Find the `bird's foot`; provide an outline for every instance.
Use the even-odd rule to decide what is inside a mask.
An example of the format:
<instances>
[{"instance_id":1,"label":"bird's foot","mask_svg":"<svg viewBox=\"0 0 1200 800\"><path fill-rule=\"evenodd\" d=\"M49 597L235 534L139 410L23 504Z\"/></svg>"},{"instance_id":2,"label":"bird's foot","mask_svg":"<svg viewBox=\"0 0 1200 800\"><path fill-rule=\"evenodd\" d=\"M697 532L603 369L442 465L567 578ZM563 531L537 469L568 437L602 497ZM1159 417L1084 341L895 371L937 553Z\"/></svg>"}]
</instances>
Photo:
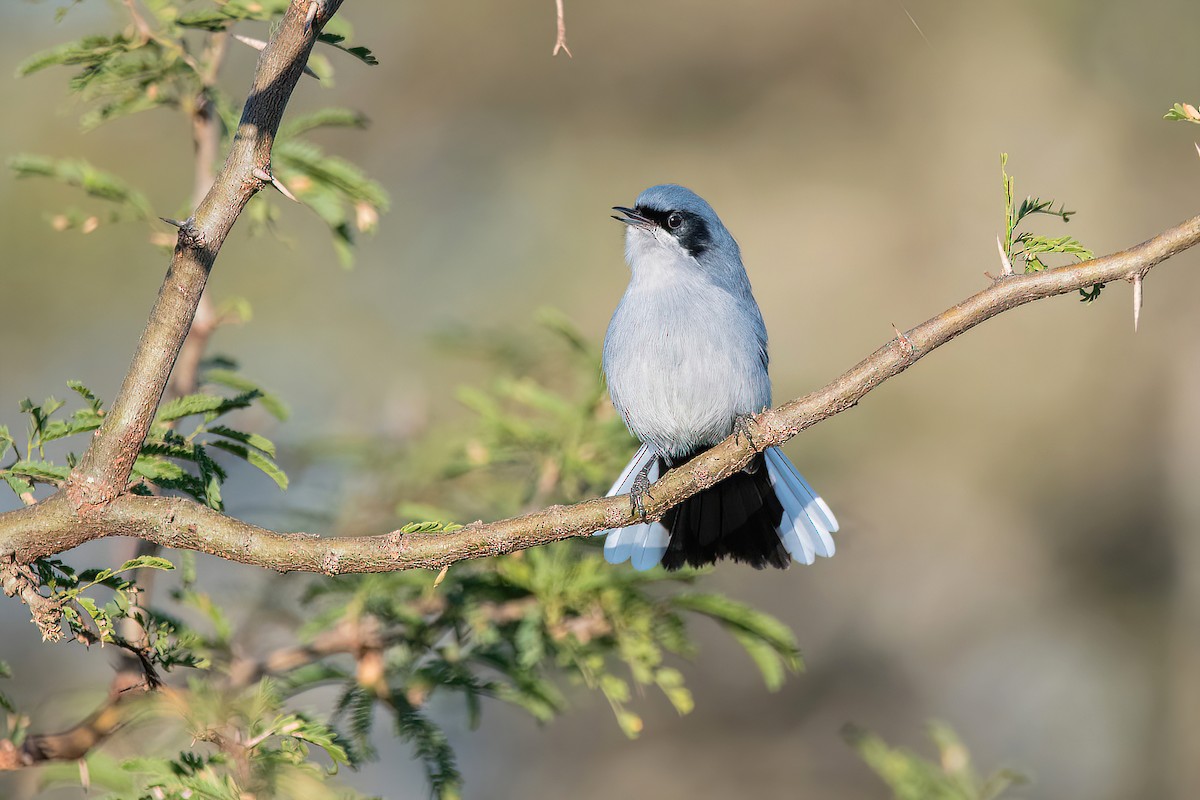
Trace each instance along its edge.
<instances>
[{"instance_id":1,"label":"bird's foot","mask_svg":"<svg viewBox=\"0 0 1200 800\"><path fill-rule=\"evenodd\" d=\"M733 421L733 430L735 437L735 444L739 444L743 436L753 449L757 450L759 449L751 435L751 423L754 417L752 414L738 414Z\"/></svg>"},{"instance_id":2,"label":"bird's foot","mask_svg":"<svg viewBox=\"0 0 1200 800\"><path fill-rule=\"evenodd\" d=\"M632 513L643 519L648 515L645 506L645 498L654 499L650 493L651 483L648 477L649 471L654 461L650 460L637 474L631 487L630 496Z\"/></svg>"}]
</instances>

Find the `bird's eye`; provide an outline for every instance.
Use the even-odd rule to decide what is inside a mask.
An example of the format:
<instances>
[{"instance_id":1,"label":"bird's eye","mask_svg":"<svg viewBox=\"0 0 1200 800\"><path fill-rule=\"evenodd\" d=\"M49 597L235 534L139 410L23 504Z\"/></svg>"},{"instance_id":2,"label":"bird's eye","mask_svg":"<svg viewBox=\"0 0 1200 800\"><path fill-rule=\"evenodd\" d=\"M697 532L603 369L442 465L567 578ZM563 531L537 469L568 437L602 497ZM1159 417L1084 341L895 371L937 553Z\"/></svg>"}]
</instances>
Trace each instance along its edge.
<instances>
[{"instance_id":1,"label":"bird's eye","mask_svg":"<svg viewBox=\"0 0 1200 800\"><path fill-rule=\"evenodd\" d=\"M681 214L677 212L672 212L667 219L667 225L669 229L674 230L680 228L683 223L683 218Z\"/></svg>"}]
</instances>

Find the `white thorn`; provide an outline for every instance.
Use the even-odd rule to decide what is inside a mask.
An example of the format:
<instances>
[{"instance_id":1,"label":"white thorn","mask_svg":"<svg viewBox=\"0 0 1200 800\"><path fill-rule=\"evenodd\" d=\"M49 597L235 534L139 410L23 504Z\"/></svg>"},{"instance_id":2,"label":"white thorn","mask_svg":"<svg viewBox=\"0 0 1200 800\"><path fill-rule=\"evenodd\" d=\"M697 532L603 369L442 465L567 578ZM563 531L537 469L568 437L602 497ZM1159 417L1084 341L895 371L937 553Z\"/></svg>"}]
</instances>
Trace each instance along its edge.
<instances>
[{"instance_id":1,"label":"white thorn","mask_svg":"<svg viewBox=\"0 0 1200 800\"><path fill-rule=\"evenodd\" d=\"M292 201L298 203L300 202L276 176L271 176L271 182L273 185L279 192Z\"/></svg>"},{"instance_id":2,"label":"white thorn","mask_svg":"<svg viewBox=\"0 0 1200 800\"><path fill-rule=\"evenodd\" d=\"M261 52L267 45L266 41L234 33L236 34L232 34L234 39ZM304 74L319 80L319 76L306 65L302 68Z\"/></svg>"},{"instance_id":3,"label":"white thorn","mask_svg":"<svg viewBox=\"0 0 1200 800\"><path fill-rule=\"evenodd\" d=\"M261 52L265 47L267 43L263 40L257 39L239 34L234 33L232 37L236 40Z\"/></svg>"},{"instance_id":4,"label":"white thorn","mask_svg":"<svg viewBox=\"0 0 1200 800\"><path fill-rule=\"evenodd\" d=\"M1199 156L1200 154L1200 142L1194 142L1194 144L1198 153Z\"/></svg>"},{"instance_id":5,"label":"white thorn","mask_svg":"<svg viewBox=\"0 0 1200 800\"><path fill-rule=\"evenodd\" d=\"M313 23L315 20L320 4L317 0L311 0L308 8L306 14L304 30L306 34L311 31Z\"/></svg>"},{"instance_id":6,"label":"white thorn","mask_svg":"<svg viewBox=\"0 0 1200 800\"><path fill-rule=\"evenodd\" d=\"M998 250L1002 263L1003 269L1003 273L1006 277L1015 274L1010 260L1004 249L1003 244L998 234L996 240Z\"/></svg>"},{"instance_id":7,"label":"white thorn","mask_svg":"<svg viewBox=\"0 0 1200 800\"><path fill-rule=\"evenodd\" d=\"M1140 273L1133 277L1134 326L1135 334L1138 330L1140 313L1143 302L1143 275Z\"/></svg>"},{"instance_id":8,"label":"white thorn","mask_svg":"<svg viewBox=\"0 0 1200 800\"><path fill-rule=\"evenodd\" d=\"M287 188L281 181L270 172L264 169L255 167L252 171L252 176L264 183L268 183L274 186L283 195L294 202L301 202Z\"/></svg>"}]
</instances>

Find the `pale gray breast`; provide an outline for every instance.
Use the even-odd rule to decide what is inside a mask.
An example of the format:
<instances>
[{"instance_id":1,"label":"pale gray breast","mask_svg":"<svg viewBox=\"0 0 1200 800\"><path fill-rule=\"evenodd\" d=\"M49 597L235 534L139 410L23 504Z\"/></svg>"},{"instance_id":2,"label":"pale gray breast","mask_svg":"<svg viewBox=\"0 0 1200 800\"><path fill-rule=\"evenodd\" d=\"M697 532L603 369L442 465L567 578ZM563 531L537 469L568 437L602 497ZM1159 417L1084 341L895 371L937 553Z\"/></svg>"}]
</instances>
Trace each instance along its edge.
<instances>
[{"instance_id":1,"label":"pale gray breast","mask_svg":"<svg viewBox=\"0 0 1200 800\"><path fill-rule=\"evenodd\" d=\"M734 416L758 412L770 403L770 387L765 363L761 316L752 298L736 295L704 281L632 281L609 326L604 349L604 368L613 402L634 434L665 455L682 455L713 444L730 435Z\"/></svg>"}]
</instances>

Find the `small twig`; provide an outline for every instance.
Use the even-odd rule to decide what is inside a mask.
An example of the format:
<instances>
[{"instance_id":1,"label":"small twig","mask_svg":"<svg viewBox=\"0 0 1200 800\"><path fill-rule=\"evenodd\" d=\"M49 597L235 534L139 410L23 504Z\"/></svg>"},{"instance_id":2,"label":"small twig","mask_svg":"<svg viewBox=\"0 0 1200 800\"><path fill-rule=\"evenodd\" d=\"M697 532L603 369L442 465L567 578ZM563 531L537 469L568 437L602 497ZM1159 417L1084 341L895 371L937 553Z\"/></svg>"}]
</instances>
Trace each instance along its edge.
<instances>
[{"instance_id":1,"label":"small twig","mask_svg":"<svg viewBox=\"0 0 1200 800\"><path fill-rule=\"evenodd\" d=\"M564 0L556 0L557 32L557 38L552 52L552 56L556 56L561 50L569 56L567 57L574 58L566 43L566 32L564 12Z\"/></svg>"},{"instance_id":2,"label":"small twig","mask_svg":"<svg viewBox=\"0 0 1200 800\"><path fill-rule=\"evenodd\" d=\"M143 43L147 42L155 38L154 32L137 9L134 0L123 0L123 3L127 9L133 23Z\"/></svg>"},{"instance_id":3,"label":"small twig","mask_svg":"<svg viewBox=\"0 0 1200 800\"><path fill-rule=\"evenodd\" d=\"M151 685L147 680L114 688L104 702L81 722L63 731L55 733L29 735L18 747L8 740L0 740L0 771L20 769L51 761L69 761L81 759L92 749L109 737L127 721L129 701L142 695L151 689Z\"/></svg>"},{"instance_id":4,"label":"small twig","mask_svg":"<svg viewBox=\"0 0 1200 800\"><path fill-rule=\"evenodd\" d=\"M921 28L913 16L902 3L901 7L907 17L927 45L931 44Z\"/></svg>"}]
</instances>

